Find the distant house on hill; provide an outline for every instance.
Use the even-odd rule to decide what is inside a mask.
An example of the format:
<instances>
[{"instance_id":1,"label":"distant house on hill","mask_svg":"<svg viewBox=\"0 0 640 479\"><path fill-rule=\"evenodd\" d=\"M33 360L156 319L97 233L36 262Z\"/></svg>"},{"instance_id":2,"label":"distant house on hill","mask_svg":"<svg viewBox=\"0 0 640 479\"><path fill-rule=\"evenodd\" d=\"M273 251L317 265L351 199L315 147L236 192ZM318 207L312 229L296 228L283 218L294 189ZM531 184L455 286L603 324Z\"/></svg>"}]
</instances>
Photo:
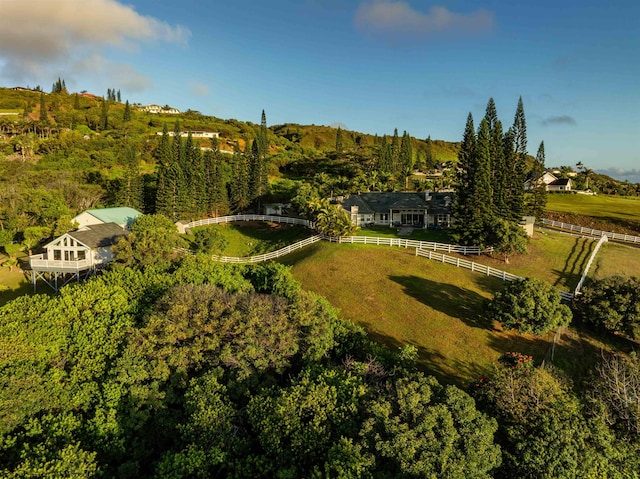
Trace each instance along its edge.
<instances>
[{"instance_id":1,"label":"distant house on hill","mask_svg":"<svg viewBox=\"0 0 640 479\"><path fill-rule=\"evenodd\" d=\"M180 110L168 106L164 107L154 104L139 107L140 111L146 112L154 114L180 114L181 112Z\"/></svg>"},{"instance_id":2,"label":"distant house on hill","mask_svg":"<svg viewBox=\"0 0 640 479\"><path fill-rule=\"evenodd\" d=\"M93 209L87 210L74 217L71 221L77 223L79 228L86 226L109 223L114 223L124 229L129 227L134 220L143 213L129 207L115 207L113 208L109 208Z\"/></svg>"},{"instance_id":3,"label":"distant house on hill","mask_svg":"<svg viewBox=\"0 0 640 479\"><path fill-rule=\"evenodd\" d=\"M542 183L548 185L559 178L552 173L547 170L542 176L537 179L533 178L529 178L525 181L524 188L527 191L533 190L537 186L538 186Z\"/></svg>"},{"instance_id":4,"label":"distant house on hill","mask_svg":"<svg viewBox=\"0 0 640 479\"><path fill-rule=\"evenodd\" d=\"M547 184L546 190L550 192L568 192L572 191L572 182L570 178L561 178Z\"/></svg>"},{"instance_id":5,"label":"distant house on hill","mask_svg":"<svg viewBox=\"0 0 640 479\"><path fill-rule=\"evenodd\" d=\"M201 131L181 131L180 134L181 137L188 137L189 133L191 133L192 138L204 138L206 139L219 138L220 134L217 132ZM168 135L172 137L174 136L174 132L169 130ZM164 132L157 132L156 135L162 135Z\"/></svg>"},{"instance_id":6,"label":"distant house on hill","mask_svg":"<svg viewBox=\"0 0 640 479\"><path fill-rule=\"evenodd\" d=\"M349 196L341 201L342 207L346 210L352 221L356 226L379 225L392 227L397 226L410 226L422 228L447 228L451 226L452 217L451 212L451 207L453 196L452 192L440 192L436 193L430 192L421 193L413 192L369 192Z\"/></svg>"}]
</instances>

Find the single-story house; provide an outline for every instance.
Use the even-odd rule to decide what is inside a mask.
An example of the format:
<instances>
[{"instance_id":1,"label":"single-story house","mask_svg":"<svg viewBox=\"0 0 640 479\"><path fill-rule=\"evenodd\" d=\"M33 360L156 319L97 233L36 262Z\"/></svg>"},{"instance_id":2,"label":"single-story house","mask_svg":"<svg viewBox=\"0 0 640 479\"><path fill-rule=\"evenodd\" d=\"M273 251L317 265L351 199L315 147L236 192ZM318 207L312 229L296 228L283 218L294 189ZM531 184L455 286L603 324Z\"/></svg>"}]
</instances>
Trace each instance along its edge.
<instances>
[{"instance_id":1,"label":"single-story house","mask_svg":"<svg viewBox=\"0 0 640 479\"><path fill-rule=\"evenodd\" d=\"M127 207L116 207L110 208L93 209L87 210L74 217L71 221L78 224L78 228L80 229L86 226L110 223L114 223L118 225L123 229L127 229L137 217L142 215L142 213L133 208Z\"/></svg>"},{"instance_id":2,"label":"single-story house","mask_svg":"<svg viewBox=\"0 0 640 479\"><path fill-rule=\"evenodd\" d=\"M572 182L570 178L561 178L547 184L546 190L552 192L568 192L572 191Z\"/></svg>"},{"instance_id":3,"label":"single-story house","mask_svg":"<svg viewBox=\"0 0 640 479\"><path fill-rule=\"evenodd\" d=\"M379 225L392 227L397 226L410 226L422 228L446 228L450 226L452 218L451 207L453 192L441 192L437 193L429 192L366 192L344 198L341 202L342 207L346 210L352 221L356 226Z\"/></svg>"}]
</instances>

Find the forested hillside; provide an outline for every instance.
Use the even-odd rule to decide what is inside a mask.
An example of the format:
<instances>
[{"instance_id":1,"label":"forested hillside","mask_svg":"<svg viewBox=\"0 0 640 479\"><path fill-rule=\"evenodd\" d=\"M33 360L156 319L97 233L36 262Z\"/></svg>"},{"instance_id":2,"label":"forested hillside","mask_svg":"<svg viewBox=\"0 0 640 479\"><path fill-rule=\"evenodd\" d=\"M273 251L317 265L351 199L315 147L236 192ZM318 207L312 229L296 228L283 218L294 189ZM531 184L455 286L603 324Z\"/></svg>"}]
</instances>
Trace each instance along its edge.
<instances>
[{"instance_id":1,"label":"forested hillside","mask_svg":"<svg viewBox=\"0 0 640 479\"><path fill-rule=\"evenodd\" d=\"M268 125L264 110L258 123L212 118L191 110L177 115L148 113L110 88L105 96L69 92L60 78L49 92L0 89L0 259L12 269L51 238L73 229L72 217L84 209L105 206L130 206L144 212L113 248L114 262L84 283L67 285L54 295L24 295L0 307L0 475L4 477L312 478L517 478L634 477L640 467L639 357L627 353L640 337L639 279L618 277L588 284L570 310L552 285L536 281L510 283L489 303L476 293L475 303L485 325L469 321L469 306L458 303L471 292L426 279L442 309L455 309L460 321L490 343L484 328L516 329L526 342L573 321L600 334L608 347L593 369L575 378L549 364L536 367L532 357L488 344L502 355L496 366L462 389L428 375L417 359L440 353L414 341L383 347L352 323L342 320L333 305L295 282L289 268L278 264L230 266L213 262L210 255L223 239L212 229L193 234L194 255L173 222L229 213L261 211L268 202L282 201L314 221L318 230L333 237L351 235L355 228L341 206L327 198L364 191L419 191L457 188L455 238L465 243L492 245L501 258L526 252L527 240L518 224L526 210L539 215L545 199L523 191L522 180L545 165L543 143L534 159L527 153L524 109L520 100L513 127L504 132L491 99L476 132L471 114L461 144L412 137L407 131L374 136L326 126ZM348 289L348 275L330 271L332 285ZM395 278L411 296L415 278ZM450 365L478 372L472 363ZM384 286L389 276L368 278ZM415 330L415 318L399 318ZM473 354L475 343L459 345Z\"/></svg>"}]
</instances>

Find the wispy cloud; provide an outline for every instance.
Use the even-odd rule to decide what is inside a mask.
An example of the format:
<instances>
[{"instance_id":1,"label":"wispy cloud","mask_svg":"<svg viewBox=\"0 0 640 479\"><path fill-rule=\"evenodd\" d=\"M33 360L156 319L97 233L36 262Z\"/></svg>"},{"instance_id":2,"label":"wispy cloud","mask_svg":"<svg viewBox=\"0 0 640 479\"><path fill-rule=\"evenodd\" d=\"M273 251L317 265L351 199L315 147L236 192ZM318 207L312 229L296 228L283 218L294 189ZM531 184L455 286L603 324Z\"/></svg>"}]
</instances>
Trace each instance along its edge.
<instances>
[{"instance_id":1,"label":"wispy cloud","mask_svg":"<svg viewBox=\"0 0 640 479\"><path fill-rule=\"evenodd\" d=\"M360 4L355 15L355 24L358 29L364 32L384 36L429 36L452 33L459 34L474 34L491 32L495 27L495 22L493 14L485 10L480 10L470 13L455 13L442 6L433 6L426 12L414 9L408 2L387 0L371 0Z\"/></svg>"},{"instance_id":2,"label":"wispy cloud","mask_svg":"<svg viewBox=\"0 0 640 479\"><path fill-rule=\"evenodd\" d=\"M192 93L197 96L204 97L208 96L209 94L209 88L207 85L195 82L190 82L189 86Z\"/></svg>"},{"instance_id":3,"label":"wispy cloud","mask_svg":"<svg viewBox=\"0 0 640 479\"><path fill-rule=\"evenodd\" d=\"M160 41L186 45L190 35L189 30L181 26L172 26L153 17L140 15L131 7L120 3L116 0L65 0L61 2L37 1L37 8L26 8L25 2L18 0L4 0L0 17L0 60L3 65L0 74L15 81L32 80L35 75L41 77L49 72L68 69L69 65L95 62L104 47L114 47L133 51L142 45Z\"/></svg>"},{"instance_id":4,"label":"wispy cloud","mask_svg":"<svg viewBox=\"0 0 640 479\"><path fill-rule=\"evenodd\" d=\"M596 169L595 171L598 173L604 174L620 181L628 181L631 183L640 183L640 169L628 169L616 168L612 167L607 169Z\"/></svg>"},{"instance_id":5,"label":"wispy cloud","mask_svg":"<svg viewBox=\"0 0 640 479\"><path fill-rule=\"evenodd\" d=\"M554 116L545 118L541 121L541 125L545 126L560 125L577 125L576 120L572 117L568 115L561 115L559 116Z\"/></svg>"}]
</instances>

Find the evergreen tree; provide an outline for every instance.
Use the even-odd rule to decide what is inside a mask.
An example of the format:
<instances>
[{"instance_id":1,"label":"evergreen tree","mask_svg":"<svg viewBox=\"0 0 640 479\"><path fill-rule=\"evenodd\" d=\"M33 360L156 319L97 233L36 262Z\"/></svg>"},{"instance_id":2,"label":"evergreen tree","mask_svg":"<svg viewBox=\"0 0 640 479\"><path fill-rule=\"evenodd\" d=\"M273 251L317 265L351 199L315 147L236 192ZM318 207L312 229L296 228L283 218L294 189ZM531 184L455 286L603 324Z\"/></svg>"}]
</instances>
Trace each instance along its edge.
<instances>
[{"instance_id":1,"label":"evergreen tree","mask_svg":"<svg viewBox=\"0 0 640 479\"><path fill-rule=\"evenodd\" d=\"M48 115L46 106L45 101L44 93L41 93L40 98L40 112L39 119L40 117L40 122L44 123L48 123Z\"/></svg>"},{"instance_id":2,"label":"evergreen tree","mask_svg":"<svg viewBox=\"0 0 640 479\"><path fill-rule=\"evenodd\" d=\"M529 202L527 210L527 213L540 219L543 215L547 200L547 194L546 185L542 180L545 170L545 157L544 142L542 141L539 146L531 175L531 178L533 182L533 188L529 197Z\"/></svg>"},{"instance_id":3,"label":"evergreen tree","mask_svg":"<svg viewBox=\"0 0 640 479\"><path fill-rule=\"evenodd\" d=\"M180 186L178 196L178 204L181 206L179 210L181 215L192 215L196 213L199 208L198 202L202 200L202 195L198 195L199 188L198 181L199 171L198 173L199 158L201 155L199 148L194 143L191 131L189 131L183 148L182 161L178 162L182 172L183 183ZM202 178L200 178L200 184L202 184Z\"/></svg>"},{"instance_id":4,"label":"evergreen tree","mask_svg":"<svg viewBox=\"0 0 640 479\"><path fill-rule=\"evenodd\" d=\"M456 176L456 193L452 207L452 212L455 219L453 227L456 240L462 244L468 243L473 244L472 238L469 237L467 225L471 223L474 206L472 202L473 192L473 169L475 165L476 145L476 137L472 113L469 112L462 141L458 154L458 166Z\"/></svg>"},{"instance_id":5,"label":"evergreen tree","mask_svg":"<svg viewBox=\"0 0 640 479\"><path fill-rule=\"evenodd\" d=\"M493 212L494 216L505 219L510 218L507 198L508 170L505 161L504 147L503 142L504 136L502 127L502 123L498 120L491 131L491 166L492 188L492 198Z\"/></svg>"},{"instance_id":6,"label":"evergreen tree","mask_svg":"<svg viewBox=\"0 0 640 479\"><path fill-rule=\"evenodd\" d=\"M336 133L336 140L335 147L336 153L341 154L343 151L343 143L342 132L341 127L338 127Z\"/></svg>"},{"instance_id":7,"label":"evergreen tree","mask_svg":"<svg viewBox=\"0 0 640 479\"><path fill-rule=\"evenodd\" d=\"M491 134L488 120L484 119L479 124L474 158L475 160L472 169L471 205L473 205L474 224L475 228L478 232L478 237L483 241L478 241L477 244L486 244L487 228L492 220L492 211L491 164Z\"/></svg>"},{"instance_id":8,"label":"evergreen tree","mask_svg":"<svg viewBox=\"0 0 640 479\"><path fill-rule=\"evenodd\" d=\"M215 216L226 212L228 208L228 201L225 177L222 166L222 161L217 146L217 139L212 139L212 149L206 152L204 156L204 174L206 187L207 201L207 214Z\"/></svg>"},{"instance_id":9,"label":"evergreen tree","mask_svg":"<svg viewBox=\"0 0 640 479\"><path fill-rule=\"evenodd\" d=\"M381 144L379 150L379 169L381 173L388 174L392 174L392 158L391 145L388 143L386 135L382 135Z\"/></svg>"},{"instance_id":10,"label":"evergreen tree","mask_svg":"<svg viewBox=\"0 0 640 479\"><path fill-rule=\"evenodd\" d=\"M107 93L107 100L111 100L112 94L111 88L108 88Z\"/></svg>"},{"instance_id":11,"label":"evergreen tree","mask_svg":"<svg viewBox=\"0 0 640 479\"><path fill-rule=\"evenodd\" d=\"M74 101L73 106L74 110L79 110L80 108L79 96L76 92L74 95Z\"/></svg>"},{"instance_id":12,"label":"evergreen tree","mask_svg":"<svg viewBox=\"0 0 640 479\"><path fill-rule=\"evenodd\" d=\"M246 156L240 152L239 145L236 143L234 150L232 163L233 177L230 186L230 200L233 211L237 213L241 212L247 208L250 202L249 198L248 169L246 162Z\"/></svg>"},{"instance_id":13,"label":"evergreen tree","mask_svg":"<svg viewBox=\"0 0 640 479\"><path fill-rule=\"evenodd\" d=\"M124 159L124 173L122 183L119 194L119 201L120 205L127 206L140 210L144 210L143 201L143 197L142 182L140 174L140 167L134 146L131 143L126 149Z\"/></svg>"},{"instance_id":14,"label":"evergreen tree","mask_svg":"<svg viewBox=\"0 0 640 479\"><path fill-rule=\"evenodd\" d=\"M425 141L426 145L425 150L425 167L428 169L432 169L435 165L435 159L433 153L433 144L432 140L429 135Z\"/></svg>"},{"instance_id":15,"label":"evergreen tree","mask_svg":"<svg viewBox=\"0 0 640 479\"><path fill-rule=\"evenodd\" d=\"M100 125L102 130L104 130L108 129L108 103L105 99L104 101L103 99L101 107L101 112Z\"/></svg>"},{"instance_id":16,"label":"evergreen tree","mask_svg":"<svg viewBox=\"0 0 640 479\"><path fill-rule=\"evenodd\" d=\"M399 171L400 142L397 128L395 128L391 144L391 171L394 175L398 175Z\"/></svg>"},{"instance_id":17,"label":"evergreen tree","mask_svg":"<svg viewBox=\"0 0 640 479\"><path fill-rule=\"evenodd\" d=\"M524 183L527 169L526 167L527 145L526 122L522 98L520 97L518 103L514 119L513 129L513 145L514 153L513 158L514 162L510 169L511 178L510 199L509 206L513 221L520 221L525 211L524 196Z\"/></svg>"},{"instance_id":18,"label":"evergreen tree","mask_svg":"<svg viewBox=\"0 0 640 479\"><path fill-rule=\"evenodd\" d=\"M70 127L71 130L75 130L75 129L77 125L77 118L75 114L75 112L72 116L71 120Z\"/></svg>"},{"instance_id":19,"label":"evergreen tree","mask_svg":"<svg viewBox=\"0 0 640 479\"><path fill-rule=\"evenodd\" d=\"M165 122L163 126L163 132L159 144L154 153L157 164L156 175L157 179L156 184L156 213L160 213L172 218L172 209L171 205L175 202L171 195L172 191L169 178L169 170L172 164L172 160L171 149L167 124Z\"/></svg>"},{"instance_id":20,"label":"evergreen tree","mask_svg":"<svg viewBox=\"0 0 640 479\"><path fill-rule=\"evenodd\" d=\"M121 103L121 93L119 89L117 92L117 102Z\"/></svg>"},{"instance_id":21,"label":"evergreen tree","mask_svg":"<svg viewBox=\"0 0 640 479\"><path fill-rule=\"evenodd\" d=\"M404 130L400 146L399 157L399 165L401 173L405 180L405 190L409 189L408 188L408 179L411 174L413 170L414 162L410 136Z\"/></svg>"},{"instance_id":22,"label":"evergreen tree","mask_svg":"<svg viewBox=\"0 0 640 479\"><path fill-rule=\"evenodd\" d=\"M125 106L123 114L123 122L129 122L131 119L131 111L129 101L128 103L128 99L125 104Z\"/></svg>"}]
</instances>

